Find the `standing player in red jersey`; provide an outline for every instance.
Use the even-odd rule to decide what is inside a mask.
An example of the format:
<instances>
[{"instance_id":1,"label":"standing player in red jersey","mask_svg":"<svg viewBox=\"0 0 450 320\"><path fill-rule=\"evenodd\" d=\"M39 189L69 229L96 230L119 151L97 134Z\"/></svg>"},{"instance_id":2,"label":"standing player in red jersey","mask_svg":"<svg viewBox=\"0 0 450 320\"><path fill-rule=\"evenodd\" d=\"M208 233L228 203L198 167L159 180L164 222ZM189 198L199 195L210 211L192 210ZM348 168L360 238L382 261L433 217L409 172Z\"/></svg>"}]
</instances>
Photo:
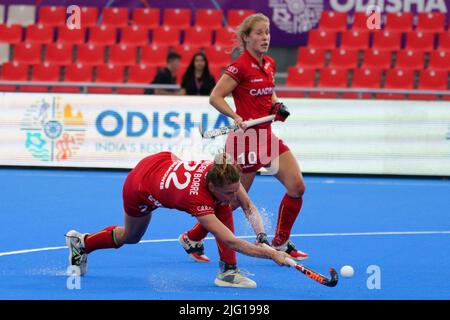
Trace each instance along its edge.
<instances>
[{"instance_id":1,"label":"standing player in red jersey","mask_svg":"<svg viewBox=\"0 0 450 320\"><path fill-rule=\"evenodd\" d=\"M275 114L275 121L285 121L289 113L284 105L278 101L274 90L275 84L275 60L266 55L269 48L270 41L269 20L265 15L259 13L248 16L237 29L237 37L240 43L242 54L231 64L227 68L210 95L210 104L220 112L232 118L245 131L244 121ZM286 192L279 206L276 230L272 245L277 250L286 252L296 259L301 260L309 257L306 253L299 251L289 239L293 225L301 209L303 201L302 197L305 191L305 186L301 171L297 161L287 146L272 132L270 122L247 129L244 133L229 135L226 144L226 152L233 156L235 160L242 168L241 182L245 189L249 190L254 180L257 170L270 164L276 164L276 172L274 176L286 187ZM190 230L181 236L187 240L198 241L207 236L207 231L198 223ZM236 112L229 106L224 98L232 94L236 108ZM258 242L267 242L267 235L261 234L256 237Z\"/></svg>"},{"instance_id":2,"label":"standing player in red jersey","mask_svg":"<svg viewBox=\"0 0 450 320\"><path fill-rule=\"evenodd\" d=\"M69 248L69 262L78 274L83 275L87 272L87 255L98 249L118 248L125 244L135 244L139 242L147 229L154 210L159 207L172 208L187 212L194 216L205 229L214 234L218 244L220 258L223 263L214 283L219 286L251 288L256 288L256 282L242 275L236 265L236 251L255 257L270 258L280 265L286 265L285 259L289 257L286 253L280 252L239 239L234 236L232 209L230 203L234 201L239 202L257 234L265 231L258 210L251 202L245 190L240 183L240 170L226 154L219 154L214 162L210 161L190 162L182 161L170 152L161 152L145 158L129 173L123 186L124 222L124 227L116 226L110 226L94 234L82 234L74 230L69 231L66 235L66 242ZM200 242L195 243L189 242L185 246L194 245L193 249L204 245ZM226 268L226 265L233 265L233 268Z\"/></svg>"}]
</instances>

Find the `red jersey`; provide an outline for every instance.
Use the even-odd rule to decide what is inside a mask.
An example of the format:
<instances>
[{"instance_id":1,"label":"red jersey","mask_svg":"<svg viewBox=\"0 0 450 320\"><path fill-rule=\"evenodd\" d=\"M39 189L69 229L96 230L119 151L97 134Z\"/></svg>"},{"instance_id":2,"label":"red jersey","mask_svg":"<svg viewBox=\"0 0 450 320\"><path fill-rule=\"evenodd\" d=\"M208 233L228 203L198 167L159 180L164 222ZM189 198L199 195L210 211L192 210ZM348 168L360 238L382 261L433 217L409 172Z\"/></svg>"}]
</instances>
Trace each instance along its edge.
<instances>
[{"instance_id":1,"label":"red jersey","mask_svg":"<svg viewBox=\"0 0 450 320\"><path fill-rule=\"evenodd\" d=\"M246 49L235 61L226 68L225 73L239 83L232 93L236 109L236 113L244 120L254 119L269 115L272 104L272 97L275 85L275 61L269 56L263 56L262 65ZM259 127L269 127L271 122L258 126Z\"/></svg>"},{"instance_id":2,"label":"red jersey","mask_svg":"<svg viewBox=\"0 0 450 320\"><path fill-rule=\"evenodd\" d=\"M140 161L134 169L128 175L123 188L123 197L125 210L128 215L135 216L142 216L149 213L158 207L171 208L187 212L195 216L198 216L215 213L216 201L206 187L206 174L214 163L211 161L183 161L170 152L161 152L148 157Z\"/></svg>"}]
</instances>

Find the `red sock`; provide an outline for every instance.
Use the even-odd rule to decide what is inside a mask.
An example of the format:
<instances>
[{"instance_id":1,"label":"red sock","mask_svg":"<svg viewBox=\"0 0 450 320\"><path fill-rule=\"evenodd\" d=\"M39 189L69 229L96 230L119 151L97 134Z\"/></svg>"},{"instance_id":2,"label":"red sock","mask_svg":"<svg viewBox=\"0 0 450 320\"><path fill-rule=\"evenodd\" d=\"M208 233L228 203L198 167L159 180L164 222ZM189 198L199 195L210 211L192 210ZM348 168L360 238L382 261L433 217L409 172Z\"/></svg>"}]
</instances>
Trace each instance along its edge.
<instances>
[{"instance_id":1,"label":"red sock","mask_svg":"<svg viewBox=\"0 0 450 320\"><path fill-rule=\"evenodd\" d=\"M218 219L230 230L234 233L233 212L232 207L228 205L222 205L217 208L215 213ZM234 265L237 263L236 255L235 251L231 249L222 242L220 240L216 240L219 252L220 260L227 264Z\"/></svg>"},{"instance_id":2,"label":"red sock","mask_svg":"<svg viewBox=\"0 0 450 320\"><path fill-rule=\"evenodd\" d=\"M115 229L118 226L110 226L96 233L89 235L84 238L86 252L89 253L98 249L115 248L119 247L115 241Z\"/></svg>"},{"instance_id":3,"label":"red sock","mask_svg":"<svg viewBox=\"0 0 450 320\"><path fill-rule=\"evenodd\" d=\"M283 244L288 240L294 223L301 209L303 201L302 197L298 198L293 198L286 194L285 195L281 202L279 209L276 232L272 244L275 246L279 246Z\"/></svg>"},{"instance_id":4,"label":"red sock","mask_svg":"<svg viewBox=\"0 0 450 320\"><path fill-rule=\"evenodd\" d=\"M201 224L197 223L192 229L187 232L187 235L189 239L194 241L198 241L202 240L207 236L208 232Z\"/></svg>"}]
</instances>

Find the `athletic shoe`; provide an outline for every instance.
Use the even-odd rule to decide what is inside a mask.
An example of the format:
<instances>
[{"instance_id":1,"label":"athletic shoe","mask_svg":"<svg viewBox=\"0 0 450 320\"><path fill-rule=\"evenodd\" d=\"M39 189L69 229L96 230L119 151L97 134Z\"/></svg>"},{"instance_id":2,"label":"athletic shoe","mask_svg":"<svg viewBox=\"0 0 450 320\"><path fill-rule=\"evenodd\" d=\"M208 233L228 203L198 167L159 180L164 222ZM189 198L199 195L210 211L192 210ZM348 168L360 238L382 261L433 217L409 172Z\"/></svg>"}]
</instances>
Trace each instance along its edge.
<instances>
[{"instance_id":1,"label":"athletic shoe","mask_svg":"<svg viewBox=\"0 0 450 320\"><path fill-rule=\"evenodd\" d=\"M73 269L77 275L83 276L87 271L87 258L88 254L86 253L85 248L84 237L88 234L82 234L74 230L70 230L66 235L66 243L69 249L69 264Z\"/></svg>"},{"instance_id":2,"label":"athletic shoe","mask_svg":"<svg viewBox=\"0 0 450 320\"><path fill-rule=\"evenodd\" d=\"M303 260L307 259L309 255L306 253L296 249L295 245L289 240L287 240L283 245L277 246L273 246L274 249L288 253L293 258L297 260Z\"/></svg>"},{"instance_id":3,"label":"athletic shoe","mask_svg":"<svg viewBox=\"0 0 450 320\"><path fill-rule=\"evenodd\" d=\"M186 252L194 261L208 263L206 262L210 262L210 260L204 253L204 246L202 241L194 241L189 239L186 232L185 234L180 235L178 239L180 244Z\"/></svg>"},{"instance_id":4,"label":"athletic shoe","mask_svg":"<svg viewBox=\"0 0 450 320\"><path fill-rule=\"evenodd\" d=\"M244 276L242 272L237 268L236 269L232 269L224 271L220 271L217 276L214 282L216 286L225 287L248 288L256 288L257 286L256 282ZM250 275L247 272L246 275Z\"/></svg>"}]
</instances>

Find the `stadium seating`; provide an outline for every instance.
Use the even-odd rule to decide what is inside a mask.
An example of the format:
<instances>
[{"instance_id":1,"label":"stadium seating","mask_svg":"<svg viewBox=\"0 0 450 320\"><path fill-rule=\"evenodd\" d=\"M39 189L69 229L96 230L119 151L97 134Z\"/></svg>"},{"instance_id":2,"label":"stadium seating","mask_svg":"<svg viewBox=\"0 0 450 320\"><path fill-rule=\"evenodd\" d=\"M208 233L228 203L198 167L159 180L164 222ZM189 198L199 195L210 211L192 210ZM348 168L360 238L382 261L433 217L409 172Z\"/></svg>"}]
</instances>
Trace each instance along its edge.
<instances>
[{"instance_id":1,"label":"stadium seating","mask_svg":"<svg viewBox=\"0 0 450 320\"><path fill-rule=\"evenodd\" d=\"M57 43L52 43L47 46L44 60L49 63L53 65L68 65L72 63L72 59L73 45L69 44Z\"/></svg>"},{"instance_id":2,"label":"stadium seating","mask_svg":"<svg viewBox=\"0 0 450 320\"><path fill-rule=\"evenodd\" d=\"M143 46L148 44L149 42L149 33L147 27L145 27L137 25L131 25L123 28L121 32L121 37L120 44L131 46Z\"/></svg>"},{"instance_id":3,"label":"stadium seating","mask_svg":"<svg viewBox=\"0 0 450 320\"><path fill-rule=\"evenodd\" d=\"M93 66L103 64L105 60L105 47L102 45L95 45L91 43L89 44L85 44L78 46L76 62L82 64L86 66Z\"/></svg>"},{"instance_id":4,"label":"stadium seating","mask_svg":"<svg viewBox=\"0 0 450 320\"><path fill-rule=\"evenodd\" d=\"M397 52L396 64L395 66L396 68L405 69L419 70L423 69L424 65L424 54L422 51L406 50L401 50Z\"/></svg>"},{"instance_id":5,"label":"stadium seating","mask_svg":"<svg viewBox=\"0 0 450 320\"><path fill-rule=\"evenodd\" d=\"M108 26L103 24L101 25L97 25L90 28L89 37L88 43L91 43L97 45L103 45L107 46L115 44L117 35L116 32L116 28L112 26Z\"/></svg>"},{"instance_id":6,"label":"stadium seating","mask_svg":"<svg viewBox=\"0 0 450 320\"><path fill-rule=\"evenodd\" d=\"M66 7L62 6L42 6L39 10L39 16L38 23L42 24L46 26L55 27L60 27L65 25L66 21Z\"/></svg>"},{"instance_id":7,"label":"stadium seating","mask_svg":"<svg viewBox=\"0 0 450 320\"><path fill-rule=\"evenodd\" d=\"M94 26L97 25L98 21L99 11L97 7L89 6L82 6L81 9L80 18L82 22L82 28L89 28Z\"/></svg>"},{"instance_id":8,"label":"stadium seating","mask_svg":"<svg viewBox=\"0 0 450 320\"><path fill-rule=\"evenodd\" d=\"M48 26L41 24L34 24L26 27L25 34L25 41L29 43L44 44L48 44L52 42L53 42L54 33L54 29L52 26Z\"/></svg>"},{"instance_id":9,"label":"stadium seating","mask_svg":"<svg viewBox=\"0 0 450 320\"><path fill-rule=\"evenodd\" d=\"M62 44L66 44L79 45L83 44L85 41L86 30L82 28L78 29L70 29L65 26L63 26L58 28L57 34L58 34L57 38L57 42Z\"/></svg>"},{"instance_id":10,"label":"stadium seating","mask_svg":"<svg viewBox=\"0 0 450 320\"><path fill-rule=\"evenodd\" d=\"M21 25L25 27L29 25L35 24L36 8L34 5L9 5L8 7L8 11L7 24L17 24Z\"/></svg>"},{"instance_id":11,"label":"stadium seating","mask_svg":"<svg viewBox=\"0 0 450 320\"><path fill-rule=\"evenodd\" d=\"M142 47L140 62L142 64L149 66L163 66L167 63L166 62L167 55L169 51L168 47L166 46L161 47L153 44L154 45L149 45Z\"/></svg>"},{"instance_id":12,"label":"stadium seating","mask_svg":"<svg viewBox=\"0 0 450 320\"><path fill-rule=\"evenodd\" d=\"M7 62L2 65L0 76L0 80L7 81L5 80L14 81L28 81L28 64L21 64L17 62ZM0 85L0 91L16 91L17 85Z\"/></svg>"},{"instance_id":13,"label":"stadium seating","mask_svg":"<svg viewBox=\"0 0 450 320\"><path fill-rule=\"evenodd\" d=\"M414 71L409 69L391 69L386 71L386 78L384 86L385 89L404 89L409 90L413 89L414 85ZM380 99L393 99L397 100L406 98L404 94L392 93L377 93L376 97Z\"/></svg>"},{"instance_id":14,"label":"stadium seating","mask_svg":"<svg viewBox=\"0 0 450 320\"><path fill-rule=\"evenodd\" d=\"M109 26L113 28L122 28L128 25L128 8L109 7L105 7L102 11L102 18L101 23L104 25Z\"/></svg>"},{"instance_id":15,"label":"stadium seating","mask_svg":"<svg viewBox=\"0 0 450 320\"><path fill-rule=\"evenodd\" d=\"M319 27L321 30L330 31L334 31L341 32L346 30L347 28L347 13L342 12L326 11L322 11L321 16L319 22Z\"/></svg>"},{"instance_id":16,"label":"stadium seating","mask_svg":"<svg viewBox=\"0 0 450 320\"><path fill-rule=\"evenodd\" d=\"M241 24L244 19L248 16L252 14L256 13L256 11L249 9L243 9L245 10L239 9L232 9L228 10L226 18L227 22L227 26L234 28L235 28L240 24Z\"/></svg>"},{"instance_id":17,"label":"stadium seating","mask_svg":"<svg viewBox=\"0 0 450 320\"><path fill-rule=\"evenodd\" d=\"M140 84L148 84L152 82L156 74L157 68L156 66L148 66L144 64L136 64L138 65L130 66L128 74L128 79L127 83L129 84L133 83ZM116 92L120 94L143 94L145 89L141 88L116 88Z\"/></svg>"},{"instance_id":18,"label":"stadium seating","mask_svg":"<svg viewBox=\"0 0 450 320\"><path fill-rule=\"evenodd\" d=\"M31 81L42 82L56 82L60 80L60 67L57 65L53 65L47 62L35 65L34 65L32 69ZM49 92L49 86L38 86L21 86L21 91L28 92Z\"/></svg>"},{"instance_id":19,"label":"stadium seating","mask_svg":"<svg viewBox=\"0 0 450 320\"><path fill-rule=\"evenodd\" d=\"M350 31L343 32L341 36L341 43L340 48L348 50L364 50L368 48L369 46L369 41L370 33L367 31L350 30Z\"/></svg>"},{"instance_id":20,"label":"stadium seating","mask_svg":"<svg viewBox=\"0 0 450 320\"><path fill-rule=\"evenodd\" d=\"M392 61L392 52L389 50L368 49L364 53L363 62L361 67L364 68L377 68L388 69L391 67Z\"/></svg>"},{"instance_id":21,"label":"stadium seating","mask_svg":"<svg viewBox=\"0 0 450 320\"><path fill-rule=\"evenodd\" d=\"M412 31L413 27L413 13L409 12L395 12L397 13L388 12L386 15L386 23L384 28L386 31L397 32L407 32Z\"/></svg>"},{"instance_id":22,"label":"stadium seating","mask_svg":"<svg viewBox=\"0 0 450 320\"><path fill-rule=\"evenodd\" d=\"M333 31L328 31L316 29L314 29L309 31L308 36L308 47L323 49L327 49L330 50L335 48L336 46L336 41L337 33Z\"/></svg>"},{"instance_id":23,"label":"stadium seating","mask_svg":"<svg viewBox=\"0 0 450 320\"><path fill-rule=\"evenodd\" d=\"M17 24L10 25L4 24L0 24L0 43L3 43L16 44L22 41L22 26Z\"/></svg>"},{"instance_id":24,"label":"stadium seating","mask_svg":"<svg viewBox=\"0 0 450 320\"><path fill-rule=\"evenodd\" d=\"M124 44L117 44L119 45L114 45L110 47L109 55L109 59L108 63L118 66L127 66L136 64L137 58L137 51L135 46L128 46Z\"/></svg>"},{"instance_id":25,"label":"stadium seating","mask_svg":"<svg viewBox=\"0 0 450 320\"><path fill-rule=\"evenodd\" d=\"M446 15L440 12L420 12L417 14L418 18L418 22L416 27L416 31L423 32L438 33L444 31Z\"/></svg>"},{"instance_id":26,"label":"stadium seating","mask_svg":"<svg viewBox=\"0 0 450 320\"><path fill-rule=\"evenodd\" d=\"M166 46L171 47L176 46L180 44L180 36L181 34L179 29L166 26L160 26L162 27L158 27L153 30L152 44L155 44L159 46Z\"/></svg>"},{"instance_id":27,"label":"stadium seating","mask_svg":"<svg viewBox=\"0 0 450 320\"><path fill-rule=\"evenodd\" d=\"M41 60L41 55L42 45L40 44L35 44L23 42L17 44L14 49L13 61L24 64L38 64Z\"/></svg>"},{"instance_id":28,"label":"stadium seating","mask_svg":"<svg viewBox=\"0 0 450 320\"><path fill-rule=\"evenodd\" d=\"M373 32L373 41L372 48L374 49L385 50L389 50L393 51L398 50L401 48L401 33L399 32L394 32L388 31L378 30Z\"/></svg>"},{"instance_id":29,"label":"stadium seating","mask_svg":"<svg viewBox=\"0 0 450 320\"><path fill-rule=\"evenodd\" d=\"M223 11L219 9L198 9L196 10L195 19L195 26L198 26L204 28L202 29L215 30L221 28L223 24Z\"/></svg>"},{"instance_id":30,"label":"stadium seating","mask_svg":"<svg viewBox=\"0 0 450 320\"><path fill-rule=\"evenodd\" d=\"M142 27L142 28L153 29L159 26L160 26L160 17L161 13L159 8L134 8L132 11L132 24L135 25Z\"/></svg>"},{"instance_id":31,"label":"stadium seating","mask_svg":"<svg viewBox=\"0 0 450 320\"><path fill-rule=\"evenodd\" d=\"M313 48L302 47L298 49L297 62L297 66L299 66L303 68L309 68L318 69L324 67L325 61L325 50L321 49Z\"/></svg>"},{"instance_id":32,"label":"stadium seating","mask_svg":"<svg viewBox=\"0 0 450 320\"><path fill-rule=\"evenodd\" d=\"M190 27L184 30L184 44L192 46L205 48L211 46L212 42L212 31L208 29L205 29L199 26L194 26L196 27Z\"/></svg>"},{"instance_id":33,"label":"stadium seating","mask_svg":"<svg viewBox=\"0 0 450 320\"><path fill-rule=\"evenodd\" d=\"M92 66L82 64L81 62L76 64L72 64L66 67L65 70L64 82L92 82L93 68ZM51 91L54 92L73 93L77 93L81 92L81 86L62 86L60 87L53 87Z\"/></svg>"},{"instance_id":34,"label":"stadium seating","mask_svg":"<svg viewBox=\"0 0 450 320\"><path fill-rule=\"evenodd\" d=\"M358 64L358 52L355 50L350 50L340 49L336 48L331 51L331 58L328 67L332 68L341 69L350 69L357 68Z\"/></svg>"},{"instance_id":35,"label":"stadium seating","mask_svg":"<svg viewBox=\"0 0 450 320\"><path fill-rule=\"evenodd\" d=\"M327 68L319 70L319 79L318 88L347 88L347 74L348 76L347 70L344 69ZM321 91L319 92L310 92L308 97L315 98L338 98L338 92L329 92Z\"/></svg>"},{"instance_id":36,"label":"stadium seating","mask_svg":"<svg viewBox=\"0 0 450 320\"><path fill-rule=\"evenodd\" d=\"M440 70L427 69L420 71L419 83L417 89L424 90L448 90L448 72ZM408 99L432 100L436 100L438 96L430 94L410 94Z\"/></svg>"},{"instance_id":37,"label":"stadium seating","mask_svg":"<svg viewBox=\"0 0 450 320\"><path fill-rule=\"evenodd\" d=\"M351 88L376 89L378 89L381 87L382 69L378 68L360 68L353 71L353 78L350 85ZM342 93L342 98L353 98L351 99L360 98L369 99L374 96L370 93L352 93L346 92L348 93Z\"/></svg>"},{"instance_id":38,"label":"stadium seating","mask_svg":"<svg viewBox=\"0 0 450 320\"><path fill-rule=\"evenodd\" d=\"M406 35L406 44L405 49L409 49L417 51L421 51L428 52L433 50L434 48L434 34L432 33L426 33L418 31L411 31L413 32L408 32Z\"/></svg>"},{"instance_id":39,"label":"stadium seating","mask_svg":"<svg viewBox=\"0 0 450 320\"><path fill-rule=\"evenodd\" d=\"M168 26L173 29L179 29L177 30L185 29L191 26L191 21L192 13L191 9L168 8L166 8L163 12L163 24L164 26Z\"/></svg>"},{"instance_id":40,"label":"stadium seating","mask_svg":"<svg viewBox=\"0 0 450 320\"><path fill-rule=\"evenodd\" d=\"M97 73L95 81L97 83L120 83L124 82L124 66L119 66L111 64L104 64L97 67ZM88 93L112 93L114 88L108 87L88 87Z\"/></svg>"}]
</instances>

